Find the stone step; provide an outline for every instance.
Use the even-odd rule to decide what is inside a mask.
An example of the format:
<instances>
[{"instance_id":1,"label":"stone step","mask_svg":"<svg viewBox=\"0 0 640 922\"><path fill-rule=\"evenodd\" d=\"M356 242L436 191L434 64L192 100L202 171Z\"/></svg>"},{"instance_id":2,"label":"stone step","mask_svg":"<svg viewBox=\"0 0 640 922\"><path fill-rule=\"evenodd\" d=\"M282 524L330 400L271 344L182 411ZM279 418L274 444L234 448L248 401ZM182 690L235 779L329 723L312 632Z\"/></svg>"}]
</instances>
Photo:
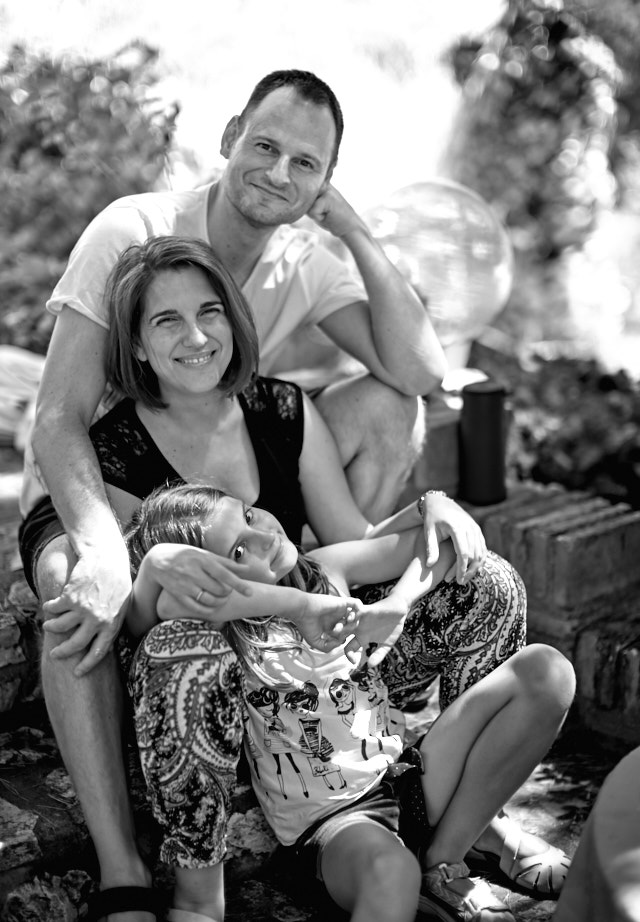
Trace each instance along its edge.
<instances>
[{"instance_id":1,"label":"stone step","mask_svg":"<svg viewBox=\"0 0 640 922\"><path fill-rule=\"evenodd\" d=\"M75 793L53 742L44 711L36 702L31 707L28 726L14 728L0 738L3 760L0 764L0 827L2 831L0 855L0 919L4 922L76 922L89 894L96 889L97 873L95 856ZM337 910L317 888L302 885L293 878L250 790L241 784L233 799L225 875L228 897L227 922L347 922L347 916ZM569 725L544 761L508 803L508 812L525 828L572 854L577 845L582 827L603 780L621 756L621 751L606 747L596 733L585 738L578 727ZM157 833L145 801L141 777L130 761L132 797L141 852L153 870L156 887L168 896L172 887L172 873L156 859ZM551 922L555 906L551 900L539 900L496 886L497 894L508 903L519 922ZM419 737L438 714L435 697L420 713L408 716L409 740Z\"/></svg>"}]
</instances>

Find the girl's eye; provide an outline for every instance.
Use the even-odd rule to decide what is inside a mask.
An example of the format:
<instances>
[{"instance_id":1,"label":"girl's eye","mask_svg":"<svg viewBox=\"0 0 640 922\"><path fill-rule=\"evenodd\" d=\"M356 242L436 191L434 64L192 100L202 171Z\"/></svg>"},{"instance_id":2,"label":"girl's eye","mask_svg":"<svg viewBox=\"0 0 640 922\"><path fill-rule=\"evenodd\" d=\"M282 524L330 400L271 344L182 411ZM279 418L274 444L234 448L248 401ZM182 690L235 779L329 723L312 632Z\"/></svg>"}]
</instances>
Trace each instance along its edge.
<instances>
[{"instance_id":1,"label":"girl's eye","mask_svg":"<svg viewBox=\"0 0 640 922\"><path fill-rule=\"evenodd\" d=\"M244 555L245 551L245 544L240 544L234 548L233 553L233 557L234 561L239 562L241 561Z\"/></svg>"}]
</instances>

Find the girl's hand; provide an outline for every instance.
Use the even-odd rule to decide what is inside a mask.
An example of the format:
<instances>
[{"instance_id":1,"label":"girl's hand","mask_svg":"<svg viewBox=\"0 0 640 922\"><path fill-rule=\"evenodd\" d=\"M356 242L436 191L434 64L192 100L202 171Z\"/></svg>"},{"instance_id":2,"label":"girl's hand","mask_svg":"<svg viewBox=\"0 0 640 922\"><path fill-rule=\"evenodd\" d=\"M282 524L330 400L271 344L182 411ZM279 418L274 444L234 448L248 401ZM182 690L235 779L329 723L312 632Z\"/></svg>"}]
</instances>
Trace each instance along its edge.
<instances>
[{"instance_id":1,"label":"girl's hand","mask_svg":"<svg viewBox=\"0 0 640 922\"><path fill-rule=\"evenodd\" d=\"M171 602L175 605L173 618L195 616L201 618L222 604L234 589L246 596L251 594L251 586L239 576L237 566L231 561L201 548L180 544L163 543L155 546L146 554L141 567L148 568L154 581L171 596Z\"/></svg>"},{"instance_id":2,"label":"girl's hand","mask_svg":"<svg viewBox=\"0 0 640 922\"><path fill-rule=\"evenodd\" d=\"M362 610L354 637L345 647L345 654L360 667L366 662L373 668L382 662L401 634L409 609L405 600L394 595L392 591L387 597L368 605L362 605Z\"/></svg>"},{"instance_id":3,"label":"girl's hand","mask_svg":"<svg viewBox=\"0 0 640 922\"><path fill-rule=\"evenodd\" d=\"M472 517L453 500L445 495L427 493L425 497L424 516L424 531L427 555L426 563L429 568L433 567L439 558L439 544L450 537L456 553L456 560L444 577L445 582L450 582L455 579L459 584L464 584L473 578L484 562L487 552L484 536L479 526Z\"/></svg>"},{"instance_id":4,"label":"girl's hand","mask_svg":"<svg viewBox=\"0 0 640 922\"><path fill-rule=\"evenodd\" d=\"M360 599L310 593L306 595L306 603L295 620L295 624L306 642L316 649L327 652L344 643L347 638L353 635L357 628L361 610L365 607Z\"/></svg>"}]
</instances>

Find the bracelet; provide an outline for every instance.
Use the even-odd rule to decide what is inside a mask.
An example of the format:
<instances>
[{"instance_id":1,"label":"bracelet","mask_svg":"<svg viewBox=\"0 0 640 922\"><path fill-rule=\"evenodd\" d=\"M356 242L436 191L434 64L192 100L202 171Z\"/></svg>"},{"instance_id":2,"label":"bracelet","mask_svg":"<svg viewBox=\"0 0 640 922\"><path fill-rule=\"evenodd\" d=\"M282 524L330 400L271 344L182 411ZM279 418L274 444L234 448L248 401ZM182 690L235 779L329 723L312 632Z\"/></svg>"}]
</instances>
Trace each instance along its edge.
<instances>
[{"instance_id":1,"label":"bracelet","mask_svg":"<svg viewBox=\"0 0 640 922\"><path fill-rule=\"evenodd\" d=\"M439 490L427 490L419 497L416 504L418 513L421 519L424 519L424 509L426 497L430 495L437 495L441 496L448 497L448 495L445 491Z\"/></svg>"}]
</instances>

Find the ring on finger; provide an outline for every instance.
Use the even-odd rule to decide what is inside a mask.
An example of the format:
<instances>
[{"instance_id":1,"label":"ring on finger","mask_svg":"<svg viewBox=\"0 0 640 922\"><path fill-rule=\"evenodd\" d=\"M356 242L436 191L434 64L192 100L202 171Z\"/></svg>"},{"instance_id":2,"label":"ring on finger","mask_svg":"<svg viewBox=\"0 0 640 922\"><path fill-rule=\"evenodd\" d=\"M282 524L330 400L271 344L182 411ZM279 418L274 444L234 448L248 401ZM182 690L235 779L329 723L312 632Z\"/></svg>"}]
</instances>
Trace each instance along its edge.
<instances>
[{"instance_id":1,"label":"ring on finger","mask_svg":"<svg viewBox=\"0 0 640 922\"><path fill-rule=\"evenodd\" d=\"M196 603L200 603L201 599L204 594L205 590L201 589L197 594L195 598Z\"/></svg>"},{"instance_id":2,"label":"ring on finger","mask_svg":"<svg viewBox=\"0 0 640 922\"><path fill-rule=\"evenodd\" d=\"M347 605L346 611L347 615L346 620L349 623L354 622L356 615L355 608L351 605Z\"/></svg>"}]
</instances>

